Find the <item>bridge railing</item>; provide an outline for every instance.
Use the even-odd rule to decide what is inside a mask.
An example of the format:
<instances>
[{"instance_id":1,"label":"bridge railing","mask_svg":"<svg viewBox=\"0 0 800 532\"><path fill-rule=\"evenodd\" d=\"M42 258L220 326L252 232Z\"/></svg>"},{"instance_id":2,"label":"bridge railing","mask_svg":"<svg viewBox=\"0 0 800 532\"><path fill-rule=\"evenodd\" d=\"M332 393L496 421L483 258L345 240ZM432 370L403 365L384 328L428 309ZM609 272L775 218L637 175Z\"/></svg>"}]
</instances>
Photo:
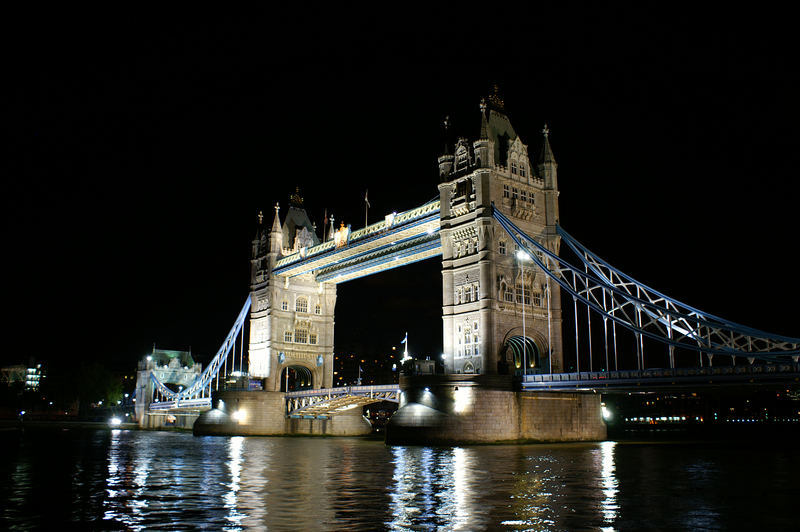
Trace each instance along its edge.
<instances>
[{"instance_id":1,"label":"bridge railing","mask_svg":"<svg viewBox=\"0 0 800 532\"><path fill-rule=\"evenodd\" d=\"M800 363L787 363L776 364L763 364L732 366L682 368L660 368L637 370L629 370L594 372L580 372L525 375L522 380L524 384L599 381L621 380L693 377L708 377L734 375L794 374L800 372Z\"/></svg>"},{"instance_id":2,"label":"bridge railing","mask_svg":"<svg viewBox=\"0 0 800 532\"><path fill-rule=\"evenodd\" d=\"M398 391L400 386L396 384L389 384L387 385L374 385L352 386L347 386L330 388L312 389L289 392L285 394L287 398L320 396L333 395L367 395L371 393L380 393Z\"/></svg>"}]
</instances>

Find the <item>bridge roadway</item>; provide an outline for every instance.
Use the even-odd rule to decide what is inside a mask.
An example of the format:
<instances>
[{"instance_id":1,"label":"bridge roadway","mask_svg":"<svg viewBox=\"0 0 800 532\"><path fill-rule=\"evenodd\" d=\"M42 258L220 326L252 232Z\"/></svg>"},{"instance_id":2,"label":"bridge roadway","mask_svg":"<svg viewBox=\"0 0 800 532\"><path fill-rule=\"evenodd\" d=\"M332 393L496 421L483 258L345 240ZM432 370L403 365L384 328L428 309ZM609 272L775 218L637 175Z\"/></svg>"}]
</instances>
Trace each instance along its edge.
<instances>
[{"instance_id":1,"label":"bridge roadway","mask_svg":"<svg viewBox=\"0 0 800 532\"><path fill-rule=\"evenodd\" d=\"M688 388L692 389L736 385L761 385L800 382L800 363L787 363L780 364L769 364L730 366L654 369L619 371L566 373L527 375L522 383L522 389L526 391L561 391L565 392L584 391L592 391L602 393L673 390L677 388Z\"/></svg>"},{"instance_id":2,"label":"bridge roadway","mask_svg":"<svg viewBox=\"0 0 800 532\"><path fill-rule=\"evenodd\" d=\"M655 369L596 372L585 372L526 375L521 383L522 391L621 393L635 392L655 392L667 390L708 388L726 386L785 384L800 384L800 363L754 365ZM382 401L399 402L401 390L398 384L357 386L302 390L286 393L286 417L327 419L339 412ZM159 402L150 404L150 411L177 413L194 413L210 409L211 398Z\"/></svg>"}]
</instances>

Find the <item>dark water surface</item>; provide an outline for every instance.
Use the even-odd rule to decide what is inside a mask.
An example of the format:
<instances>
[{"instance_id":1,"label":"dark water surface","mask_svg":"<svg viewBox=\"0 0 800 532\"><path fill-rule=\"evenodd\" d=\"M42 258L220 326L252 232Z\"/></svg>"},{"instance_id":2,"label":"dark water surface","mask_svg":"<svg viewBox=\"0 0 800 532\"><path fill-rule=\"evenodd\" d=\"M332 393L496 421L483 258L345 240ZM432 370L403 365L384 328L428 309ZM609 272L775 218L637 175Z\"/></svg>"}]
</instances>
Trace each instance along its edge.
<instances>
[{"instance_id":1,"label":"dark water surface","mask_svg":"<svg viewBox=\"0 0 800 532\"><path fill-rule=\"evenodd\" d=\"M388 447L378 441L342 438L194 437L190 434L140 431L30 430L0 432L4 450L0 464L0 529L150 530L154 529L267 530L792 530L800 526L800 454L792 444L775 446L775 441L722 442L620 443L453 447Z\"/></svg>"}]
</instances>

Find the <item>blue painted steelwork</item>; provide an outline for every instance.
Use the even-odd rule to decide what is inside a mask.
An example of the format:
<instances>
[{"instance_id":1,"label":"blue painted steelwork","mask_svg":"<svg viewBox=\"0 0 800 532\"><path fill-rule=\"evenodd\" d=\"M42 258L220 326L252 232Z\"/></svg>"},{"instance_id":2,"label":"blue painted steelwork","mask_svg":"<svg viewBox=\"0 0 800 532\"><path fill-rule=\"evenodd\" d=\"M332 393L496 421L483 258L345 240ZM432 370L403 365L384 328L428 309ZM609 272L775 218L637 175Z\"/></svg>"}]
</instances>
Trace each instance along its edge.
<instances>
[{"instance_id":1,"label":"blue painted steelwork","mask_svg":"<svg viewBox=\"0 0 800 532\"><path fill-rule=\"evenodd\" d=\"M579 268L564 260L521 230L497 209L493 207L493 216L521 249L527 252L535 263L577 301L581 302L602 316L640 335L670 346L671 350L676 347L694 350L711 355L739 356L748 358L751 362L755 359L777 362L790 358L796 363L800 354L800 339L775 335L737 324L700 311L653 290L612 267L584 247L561 228L557 228L558 234L575 252L582 264ZM671 364L675 364L670 350Z\"/></svg>"},{"instance_id":2,"label":"blue painted steelwork","mask_svg":"<svg viewBox=\"0 0 800 532\"><path fill-rule=\"evenodd\" d=\"M394 246L384 246L376 250L361 254L356 258L348 259L338 264L321 269L315 279L319 282L324 282L350 273L359 272L378 266L384 266L381 271L391 269L441 255L441 242L438 230L437 231L428 236L410 238L398 243ZM405 261L400 260L420 255L425 252L439 249L438 254L426 255L414 260ZM348 278L351 280L363 276L359 275ZM398 261L395 266L390 263ZM364 273L363 275L368 275L371 273Z\"/></svg>"},{"instance_id":3,"label":"blue painted steelwork","mask_svg":"<svg viewBox=\"0 0 800 532\"><path fill-rule=\"evenodd\" d=\"M649 392L655 388L673 388L681 386L691 386L691 388L749 384L753 385L782 382L796 382L800 377L800 363L779 363L730 366L683 368L663 368L640 370L597 372L583 372L528 375L523 378L522 389L526 391L568 391L585 390L626 392L630 390L640 390L645 386Z\"/></svg>"},{"instance_id":4,"label":"blue painted steelwork","mask_svg":"<svg viewBox=\"0 0 800 532\"><path fill-rule=\"evenodd\" d=\"M438 234L438 223L432 233L420 231L397 242L381 245L375 248L368 248L368 245L378 240L390 238L394 235L438 222L439 216L439 201L435 200L415 209L396 215L395 219L399 220L387 228L384 221L354 232L348 244L342 247L335 248L331 240L306 251L305 256L300 251L277 261L273 274L295 276L314 271L332 268L336 262L348 262L365 257L379 251L396 249L398 244L418 238L422 235ZM346 255L355 251L355 255L343 256L337 261L337 256Z\"/></svg>"},{"instance_id":5,"label":"blue painted steelwork","mask_svg":"<svg viewBox=\"0 0 800 532\"><path fill-rule=\"evenodd\" d=\"M236 338L242 329L251 306L251 298L248 296L235 322L222 345L215 356L209 363L201 375L196 378L194 382L185 389L179 392L172 391L151 372L150 377L153 382L155 390L164 400L157 403L151 403L150 409L187 408L201 406L210 406L212 381L218 377L219 372L234 346Z\"/></svg>"}]
</instances>

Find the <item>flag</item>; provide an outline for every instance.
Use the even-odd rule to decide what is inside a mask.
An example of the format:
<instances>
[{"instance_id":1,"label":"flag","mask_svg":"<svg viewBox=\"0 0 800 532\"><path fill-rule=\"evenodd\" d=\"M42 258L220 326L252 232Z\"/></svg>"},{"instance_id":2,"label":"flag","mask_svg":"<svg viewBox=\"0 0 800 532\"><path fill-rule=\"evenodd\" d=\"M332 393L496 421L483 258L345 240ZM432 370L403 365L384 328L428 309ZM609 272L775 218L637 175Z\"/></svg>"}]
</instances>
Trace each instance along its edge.
<instances>
[{"instance_id":1,"label":"flag","mask_svg":"<svg viewBox=\"0 0 800 532\"><path fill-rule=\"evenodd\" d=\"M326 227L328 223L327 210L328 209L325 209L324 216L324 227Z\"/></svg>"},{"instance_id":2,"label":"flag","mask_svg":"<svg viewBox=\"0 0 800 532\"><path fill-rule=\"evenodd\" d=\"M365 193L365 199L366 205L368 208L371 207L371 206L368 200L368 188Z\"/></svg>"},{"instance_id":3,"label":"flag","mask_svg":"<svg viewBox=\"0 0 800 532\"><path fill-rule=\"evenodd\" d=\"M403 344L407 344L407 332L404 338L401 342Z\"/></svg>"}]
</instances>

